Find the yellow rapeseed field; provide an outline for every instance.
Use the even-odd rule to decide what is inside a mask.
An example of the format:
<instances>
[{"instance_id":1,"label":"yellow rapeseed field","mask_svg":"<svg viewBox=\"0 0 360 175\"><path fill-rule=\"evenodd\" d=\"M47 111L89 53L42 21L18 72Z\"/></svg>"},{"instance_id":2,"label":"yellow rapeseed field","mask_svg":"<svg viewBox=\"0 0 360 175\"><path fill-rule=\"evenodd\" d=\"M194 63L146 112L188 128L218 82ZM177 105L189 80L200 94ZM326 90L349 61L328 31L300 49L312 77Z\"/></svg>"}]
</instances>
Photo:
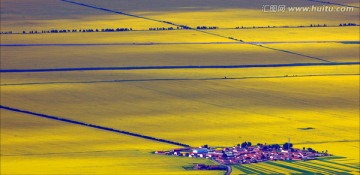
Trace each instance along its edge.
<instances>
[{"instance_id":1,"label":"yellow rapeseed field","mask_svg":"<svg viewBox=\"0 0 360 175\"><path fill-rule=\"evenodd\" d=\"M231 36L240 39L247 42L283 42L306 41L359 41L359 28L355 26L354 27L348 26L350 27L318 27L296 28L270 28L248 29L237 29L219 30L215 30L211 32L222 35ZM319 43L319 45L325 48L327 47Z\"/></svg>"},{"instance_id":2,"label":"yellow rapeseed field","mask_svg":"<svg viewBox=\"0 0 360 175\"><path fill-rule=\"evenodd\" d=\"M80 71L31 72L1 73L1 105L122 130L197 146L208 144L212 146L232 146L245 141L254 143L281 144L290 139L296 148L310 147L319 151L328 150L334 157L305 162L268 162L256 164L232 166L233 174L285 174L298 173L303 174L320 173L324 174L359 173L359 64L349 65L320 65L299 66L299 63L359 62L359 27L335 27L340 23L358 21L358 11L346 13L265 13L261 11L263 3L298 5L296 0L247 1L241 0L234 4L216 1L187 4L155 1L151 4L139 5L142 1L77 0L83 3L189 26L219 26L219 30L206 30L214 35L192 30L144 31L151 27L171 27L171 25L97 10L60 1L21 0L3 0L1 6L2 14L1 31L9 31L65 29L93 29L125 27L140 31L105 33L25 34L1 35L1 70L25 69L80 68L125 67L132 66L197 66L295 64L287 67L216 68ZM152 151L173 149L177 146L72 124L9 111L1 109L1 163L0 174L190 174L224 174L224 171L197 171L183 169L196 163L217 164L211 160L157 155ZM233 29L238 26L299 26L321 23L334 27ZM237 42L226 37L232 37L248 42L259 42L265 47ZM347 4L358 5L354 0L345 0ZM305 6L322 4L304 1ZM282 42L278 43L264 43L260 42Z\"/></svg>"},{"instance_id":3,"label":"yellow rapeseed field","mask_svg":"<svg viewBox=\"0 0 360 175\"><path fill-rule=\"evenodd\" d=\"M190 174L200 174L195 171L185 171L181 166L190 166L194 163L199 163L214 164L211 161L200 159L189 160L185 158L178 158L155 155L151 153L155 150L172 149L173 146L154 142L132 137L79 126L75 126L45 119L35 117L1 110L1 174ZM204 172L201 174L222 174L222 172Z\"/></svg>"},{"instance_id":4,"label":"yellow rapeseed field","mask_svg":"<svg viewBox=\"0 0 360 175\"><path fill-rule=\"evenodd\" d=\"M358 66L338 66L337 68L321 67L287 68L226 69L212 70L129 71L107 71L103 72L48 74L41 73L29 79L21 80L21 74L9 74L3 77L2 84L11 84L33 82L41 82L45 84L31 85L16 85L2 86L2 104L28 110L96 124L182 142L195 146L206 144L217 146L234 145L243 141L274 143L280 143L285 142L289 136L296 147L311 147L318 150L327 150L334 155L348 157L347 161L341 163L355 163L359 161L358 154L358 116L358 76L340 76L344 74L358 74ZM84 142L86 148L95 146L94 150L104 150L95 144L103 141L88 141L81 139L82 135L72 136L72 144ZM118 149L131 148L131 141L127 140L118 145L102 145L114 149ZM155 144L161 146L149 146L148 152L140 153L145 157L152 156L149 152L153 149L168 149L168 145ZM46 119L36 119L39 123L35 125L29 125L28 134L40 134L34 128ZM135 80L130 82L111 82L85 83L91 80L115 80ZM100 134L123 138L123 136L90 129L95 135ZM9 146L5 151L13 154L25 148L13 150L15 146ZM60 139L67 136L63 136L54 129L52 135ZM222 76L240 79L222 79L206 80L206 78L222 78ZM183 158L184 164L195 161L190 158ZM54 82L50 80L60 81L58 84L46 84L46 81ZM298 128L312 127L316 129L304 131ZM15 144L15 140L11 138L8 145ZM36 139L24 138L31 140L30 144L38 141ZM39 152L57 152L51 149ZM164 81L151 79L164 77ZM13 114L6 112L4 116L13 116ZM336 72L338 76L326 76ZM119 140L102 136L107 140ZM186 76L185 80L175 80ZM64 129L70 133L74 129ZM28 116L21 116L29 119L34 117ZM60 141L61 144L67 145L67 142ZM261 77L267 74L271 77ZM45 129L43 133L50 133ZM114 160L109 157L108 162ZM10 126L8 132L12 131Z\"/></svg>"},{"instance_id":5,"label":"yellow rapeseed field","mask_svg":"<svg viewBox=\"0 0 360 175\"><path fill-rule=\"evenodd\" d=\"M316 43L318 44L284 44L268 45L270 46L277 49L282 49L305 54L310 55L330 61L335 62L358 62L359 60L359 44L351 44L329 43L324 43L320 44Z\"/></svg>"},{"instance_id":6,"label":"yellow rapeseed field","mask_svg":"<svg viewBox=\"0 0 360 175\"><path fill-rule=\"evenodd\" d=\"M17 69L56 68L79 67L111 67L134 66L180 66L203 65L232 65L275 64L297 63L320 62L319 60L292 54L261 48L260 47L246 44L209 44L205 45L197 44L176 44L174 45L144 45L138 46L134 45L118 46L71 46L27 47L4 47L0 49L3 53L2 66L3 69ZM48 52L43 52L45 47ZM102 56L97 56L100 51Z\"/></svg>"}]
</instances>

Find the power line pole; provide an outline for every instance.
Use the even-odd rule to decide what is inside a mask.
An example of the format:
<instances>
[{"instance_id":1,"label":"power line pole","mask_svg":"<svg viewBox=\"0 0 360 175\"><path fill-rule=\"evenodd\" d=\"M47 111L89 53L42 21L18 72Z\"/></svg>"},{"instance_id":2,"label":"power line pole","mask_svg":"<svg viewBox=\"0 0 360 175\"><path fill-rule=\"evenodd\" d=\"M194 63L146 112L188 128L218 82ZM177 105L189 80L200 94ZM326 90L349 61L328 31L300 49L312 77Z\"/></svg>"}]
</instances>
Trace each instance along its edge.
<instances>
[{"instance_id":1,"label":"power line pole","mask_svg":"<svg viewBox=\"0 0 360 175\"><path fill-rule=\"evenodd\" d=\"M290 138L288 138L288 160L291 160L291 153L290 142Z\"/></svg>"}]
</instances>

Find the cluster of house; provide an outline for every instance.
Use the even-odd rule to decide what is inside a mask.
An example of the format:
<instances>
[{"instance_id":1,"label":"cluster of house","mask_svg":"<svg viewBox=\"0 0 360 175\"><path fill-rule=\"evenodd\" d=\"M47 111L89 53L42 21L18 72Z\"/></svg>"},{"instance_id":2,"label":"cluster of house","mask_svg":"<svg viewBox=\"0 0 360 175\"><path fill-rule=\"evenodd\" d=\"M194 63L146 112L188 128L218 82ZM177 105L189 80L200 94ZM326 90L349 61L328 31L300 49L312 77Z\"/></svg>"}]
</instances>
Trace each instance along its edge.
<instances>
[{"instance_id":1,"label":"cluster of house","mask_svg":"<svg viewBox=\"0 0 360 175\"><path fill-rule=\"evenodd\" d=\"M273 145L266 145L260 144L253 146L246 144L239 145L232 147L210 147L206 145L197 148L192 147L180 148L167 151L155 151L156 154L177 156L181 156L199 158L206 158L214 160L221 164L225 164L229 165L234 164L247 164L267 161L288 160L313 160L318 158L316 157L332 156L326 152L319 152L314 150L310 148L306 149L304 148L302 149L292 148L292 144L288 144L291 146L286 146L286 143L282 148L279 144Z\"/></svg>"}]
</instances>

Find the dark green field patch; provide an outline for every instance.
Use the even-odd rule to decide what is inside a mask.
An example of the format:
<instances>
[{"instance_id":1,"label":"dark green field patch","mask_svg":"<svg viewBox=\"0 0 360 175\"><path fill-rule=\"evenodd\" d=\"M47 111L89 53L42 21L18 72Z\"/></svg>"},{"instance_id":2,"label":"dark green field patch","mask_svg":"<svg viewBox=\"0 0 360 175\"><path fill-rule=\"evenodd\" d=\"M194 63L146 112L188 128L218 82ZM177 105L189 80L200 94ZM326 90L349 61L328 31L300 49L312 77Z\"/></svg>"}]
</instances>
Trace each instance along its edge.
<instances>
[{"instance_id":1,"label":"dark green field patch","mask_svg":"<svg viewBox=\"0 0 360 175\"><path fill-rule=\"evenodd\" d=\"M360 41L350 41L348 42L340 42L343 44L360 44Z\"/></svg>"},{"instance_id":2,"label":"dark green field patch","mask_svg":"<svg viewBox=\"0 0 360 175\"><path fill-rule=\"evenodd\" d=\"M254 170L249 168L242 165L237 165L233 166L233 167L238 169L243 172L247 174L265 174L265 173Z\"/></svg>"},{"instance_id":3,"label":"dark green field patch","mask_svg":"<svg viewBox=\"0 0 360 175\"><path fill-rule=\"evenodd\" d=\"M327 172L328 173L332 173L336 174L340 173L344 173L347 171L339 170L336 171L331 169L334 167L328 167L327 169L327 167L312 165L306 164L302 162L299 162L295 164L299 165L309 168L316 169Z\"/></svg>"},{"instance_id":4,"label":"dark green field patch","mask_svg":"<svg viewBox=\"0 0 360 175\"><path fill-rule=\"evenodd\" d=\"M262 172L264 174L273 174L274 172L270 170L268 170L264 168L253 165L255 164L251 164L247 166L247 168L256 170L257 171Z\"/></svg>"},{"instance_id":5,"label":"dark green field patch","mask_svg":"<svg viewBox=\"0 0 360 175\"><path fill-rule=\"evenodd\" d=\"M339 170L341 172L348 172L348 170L337 166L335 167L336 166L331 166L330 168ZM312 164L323 167L327 167L327 165L321 164L316 162L312 162Z\"/></svg>"},{"instance_id":6,"label":"dark green field patch","mask_svg":"<svg viewBox=\"0 0 360 175\"><path fill-rule=\"evenodd\" d=\"M298 168L287 165L280 164L272 162L265 162L268 164L276 166L283 168L289 169L295 171L300 172L302 174L320 174L318 173L313 172ZM295 174L297 173L292 173Z\"/></svg>"},{"instance_id":7,"label":"dark green field patch","mask_svg":"<svg viewBox=\"0 0 360 175\"><path fill-rule=\"evenodd\" d=\"M358 170L359 172L360 168L359 166L354 166L347 164L343 164L332 161L330 161L327 159L322 159L324 160L320 160L322 161L333 164L340 166L343 166L348 168L352 168L356 170L357 172Z\"/></svg>"},{"instance_id":8,"label":"dark green field patch","mask_svg":"<svg viewBox=\"0 0 360 175\"><path fill-rule=\"evenodd\" d=\"M194 170L194 166L186 165L188 166L182 166L182 168L188 171L190 170Z\"/></svg>"},{"instance_id":9,"label":"dark green field patch","mask_svg":"<svg viewBox=\"0 0 360 175\"><path fill-rule=\"evenodd\" d=\"M297 128L300 130L314 130L316 128L311 127L308 127L304 128Z\"/></svg>"}]
</instances>

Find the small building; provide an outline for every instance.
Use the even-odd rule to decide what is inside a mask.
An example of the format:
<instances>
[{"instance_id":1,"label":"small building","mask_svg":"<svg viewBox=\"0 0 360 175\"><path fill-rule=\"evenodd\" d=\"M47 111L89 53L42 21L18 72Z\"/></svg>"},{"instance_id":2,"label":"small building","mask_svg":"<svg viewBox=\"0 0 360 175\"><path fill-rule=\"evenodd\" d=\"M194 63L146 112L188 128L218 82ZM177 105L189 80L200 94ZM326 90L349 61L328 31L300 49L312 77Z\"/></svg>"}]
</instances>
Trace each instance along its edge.
<instances>
[{"instance_id":1,"label":"small building","mask_svg":"<svg viewBox=\"0 0 360 175\"><path fill-rule=\"evenodd\" d=\"M198 154L204 154L208 153L208 149L204 148L198 148L200 149L195 149L194 148L193 153Z\"/></svg>"}]
</instances>

